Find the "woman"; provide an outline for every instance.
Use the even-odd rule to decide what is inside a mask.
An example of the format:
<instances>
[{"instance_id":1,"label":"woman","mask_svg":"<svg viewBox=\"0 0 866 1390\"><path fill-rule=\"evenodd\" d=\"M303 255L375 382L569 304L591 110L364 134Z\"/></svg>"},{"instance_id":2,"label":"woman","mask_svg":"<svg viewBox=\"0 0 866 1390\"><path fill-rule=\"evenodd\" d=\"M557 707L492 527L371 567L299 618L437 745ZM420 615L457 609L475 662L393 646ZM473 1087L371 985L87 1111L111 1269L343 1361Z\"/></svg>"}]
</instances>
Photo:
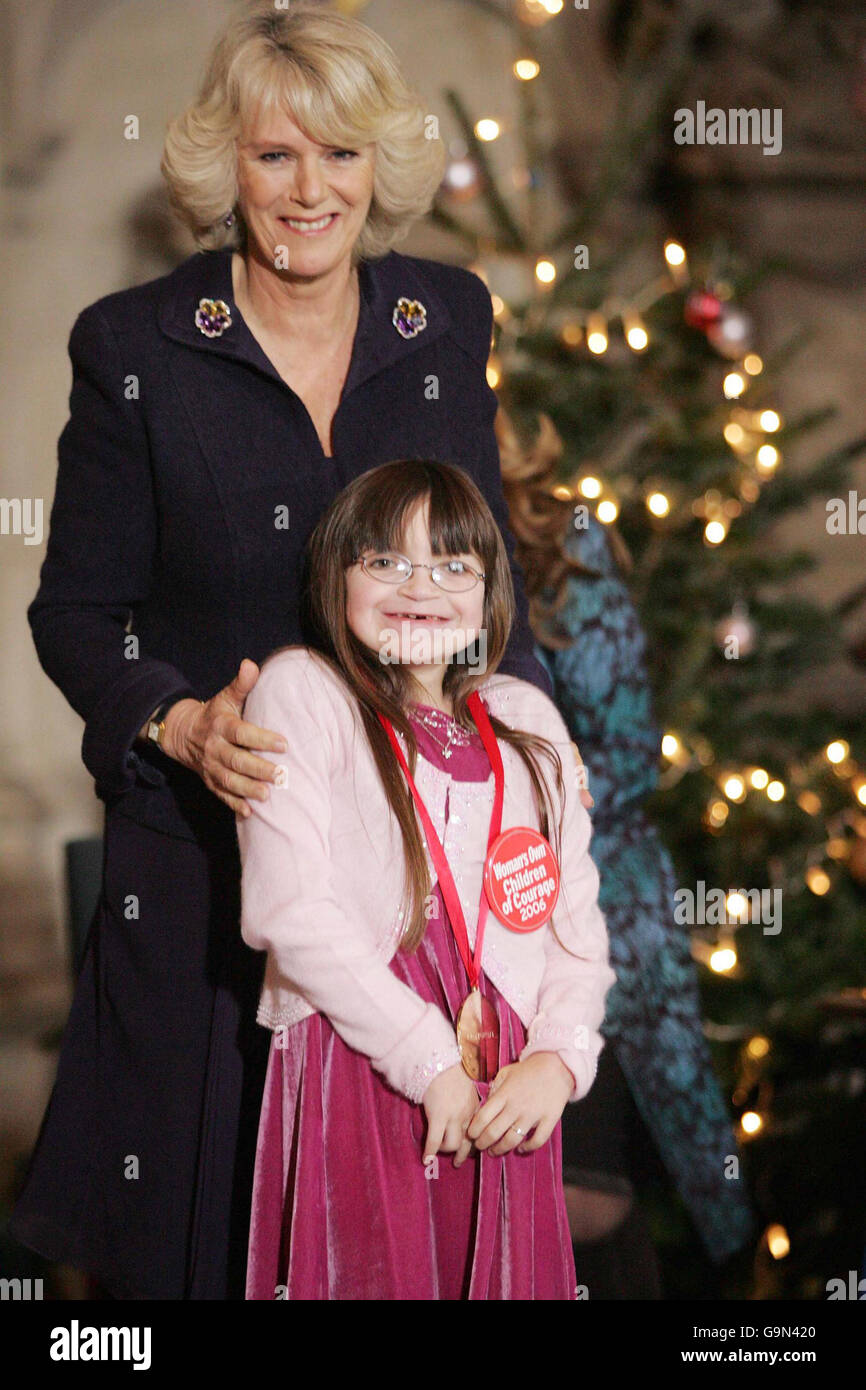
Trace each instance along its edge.
<instances>
[{"instance_id":1,"label":"woman","mask_svg":"<svg viewBox=\"0 0 866 1390\"><path fill-rule=\"evenodd\" d=\"M425 455L464 466L505 528L494 419L497 402L485 379L493 310L483 282L463 269L400 255L390 248L430 206L442 172L442 148L425 137L423 113L384 41L359 23L319 9L261 4L230 22L212 53L198 100L169 127L162 166L175 203L206 253L194 255L165 278L105 297L79 314L70 339L73 385L40 588L28 612L41 664L85 721L82 755L106 808L103 887L61 1052L57 1079L28 1179L10 1227L17 1239L50 1257L85 1268L117 1297L242 1298L253 1156L269 1034L254 1023L263 960L240 942L236 814L266 794L275 766L256 752L281 749L276 734L243 721L243 705L264 658L277 646L305 640L300 600L304 543L331 499L353 477L386 460ZM550 690L532 649L522 580L513 566L519 616L503 669Z\"/></svg>"},{"instance_id":2,"label":"woman","mask_svg":"<svg viewBox=\"0 0 866 1390\"><path fill-rule=\"evenodd\" d=\"M641 804L657 784L659 739L646 669L646 640L614 555L615 534L589 515L579 528L571 505L552 495L562 443L547 416L533 448L524 451L503 409L496 421L506 496L542 656L554 680L554 698L571 733L583 751L595 800L590 851L600 874L599 903L606 919L617 982L609 993L602 1032L608 1043L601 1053L596 1081L585 1101L565 1109L562 1120L564 1180L577 1268L592 1297L627 1299L662 1297L660 1276L645 1220L635 1201L635 1178L658 1170L661 1157L711 1261L719 1266L754 1234L754 1220L743 1178L728 1177L730 1156L739 1152L702 1030L697 980L687 935L673 919L674 866Z\"/></svg>"}]
</instances>

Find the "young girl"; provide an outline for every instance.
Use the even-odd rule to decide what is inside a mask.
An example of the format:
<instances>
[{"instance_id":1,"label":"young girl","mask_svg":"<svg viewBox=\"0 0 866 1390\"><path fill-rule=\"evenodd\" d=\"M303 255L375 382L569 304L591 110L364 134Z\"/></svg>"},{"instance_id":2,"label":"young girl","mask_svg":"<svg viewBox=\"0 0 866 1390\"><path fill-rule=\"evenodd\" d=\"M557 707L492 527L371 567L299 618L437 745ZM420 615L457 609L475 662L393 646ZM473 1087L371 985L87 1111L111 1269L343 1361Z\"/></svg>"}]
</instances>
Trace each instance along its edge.
<instances>
[{"instance_id":1,"label":"young girl","mask_svg":"<svg viewBox=\"0 0 866 1390\"><path fill-rule=\"evenodd\" d=\"M247 1274L248 1299L574 1299L578 1290L562 1186L560 1120L564 1106L586 1096L596 1073L606 992L614 982L594 866L588 852L591 822L581 801L570 736L552 702L530 683L496 673L512 622L513 596L505 548L489 508L468 475L450 464L402 460L369 470L338 495L311 538L310 595L321 651L289 646L269 656L245 705L245 719L285 735L289 753L263 753L280 766L277 779L237 825L242 865L242 935L247 944L269 951L258 1021L274 1031L259 1130Z\"/></svg>"}]
</instances>

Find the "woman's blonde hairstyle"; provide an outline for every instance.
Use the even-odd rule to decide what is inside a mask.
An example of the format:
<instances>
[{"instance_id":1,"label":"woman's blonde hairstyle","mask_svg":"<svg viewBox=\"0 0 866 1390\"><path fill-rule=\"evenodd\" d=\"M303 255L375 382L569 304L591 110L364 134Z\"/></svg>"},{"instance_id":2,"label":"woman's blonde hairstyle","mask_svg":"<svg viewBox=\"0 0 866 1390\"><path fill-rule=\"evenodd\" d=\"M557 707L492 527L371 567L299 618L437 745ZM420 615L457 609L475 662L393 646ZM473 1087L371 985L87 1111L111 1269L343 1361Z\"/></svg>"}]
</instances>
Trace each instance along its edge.
<instances>
[{"instance_id":1,"label":"woman's blonde hairstyle","mask_svg":"<svg viewBox=\"0 0 866 1390\"><path fill-rule=\"evenodd\" d=\"M424 108L403 77L391 47L364 24L319 6L300 4L283 11L259 0L228 23L211 52L197 100L168 125L161 166L172 204L202 249L245 248L246 229L239 211L236 142L259 118L276 109L286 112L309 138L331 147L354 148L374 141L376 148L373 192L368 218L354 248L353 259L376 259L386 254L430 208L444 171L445 153L441 139L429 137ZM231 228L225 224L230 211L235 213Z\"/></svg>"}]
</instances>

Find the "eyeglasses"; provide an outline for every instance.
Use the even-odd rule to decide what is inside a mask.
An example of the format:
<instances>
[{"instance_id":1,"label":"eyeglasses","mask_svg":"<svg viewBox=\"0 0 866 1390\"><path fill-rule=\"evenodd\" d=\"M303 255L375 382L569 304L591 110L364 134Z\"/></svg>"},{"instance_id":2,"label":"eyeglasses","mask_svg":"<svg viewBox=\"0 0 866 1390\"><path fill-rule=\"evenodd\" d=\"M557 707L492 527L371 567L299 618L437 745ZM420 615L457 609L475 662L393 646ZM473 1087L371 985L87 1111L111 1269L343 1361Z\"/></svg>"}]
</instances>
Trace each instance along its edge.
<instances>
[{"instance_id":1,"label":"eyeglasses","mask_svg":"<svg viewBox=\"0 0 866 1390\"><path fill-rule=\"evenodd\" d=\"M376 579L389 584L405 583L410 579L415 569L429 568L432 582L446 591L453 592L468 591L485 578L484 573L476 570L461 560L453 558L432 566L413 563L400 553L386 552L355 557L354 563L360 563L367 574Z\"/></svg>"}]
</instances>

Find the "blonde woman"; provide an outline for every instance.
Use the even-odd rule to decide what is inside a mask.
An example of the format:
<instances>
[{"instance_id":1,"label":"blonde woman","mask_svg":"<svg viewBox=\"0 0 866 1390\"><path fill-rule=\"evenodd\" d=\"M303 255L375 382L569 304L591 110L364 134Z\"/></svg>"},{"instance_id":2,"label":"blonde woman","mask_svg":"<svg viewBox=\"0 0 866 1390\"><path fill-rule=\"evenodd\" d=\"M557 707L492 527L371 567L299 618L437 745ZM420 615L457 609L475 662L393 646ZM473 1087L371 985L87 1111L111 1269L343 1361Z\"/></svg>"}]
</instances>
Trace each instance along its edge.
<instances>
[{"instance_id":1,"label":"blonde woman","mask_svg":"<svg viewBox=\"0 0 866 1390\"><path fill-rule=\"evenodd\" d=\"M227 25L209 60L197 100L168 127L162 167L174 202L203 250L155 282L109 295L84 309L71 329L71 415L60 439L57 488L40 588L28 612L41 664L85 722L82 755L105 807L104 877L46 1119L10 1229L19 1240L49 1257L80 1266L117 1298L243 1298L253 1156L269 1034L254 1023L264 957L245 948L239 932L240 870L234 817L268 796L276 765L261 755L286 749L275 731L244 721L244 704L265 658L276 646L303 641L302 559L307 538L331 500L348 481L385 461L422 456L459 464L473 477L506 535L518 615L501 669L550 690L532 651L524 591L506 528L494 423L497 402L485 379L493 310L484 282L464 269L401 255L392 248L429 208L441 177L444 156L389 47L365 25L315 7L278 11L269 3L247 8Z\"/></svg>"}]
</instances>

